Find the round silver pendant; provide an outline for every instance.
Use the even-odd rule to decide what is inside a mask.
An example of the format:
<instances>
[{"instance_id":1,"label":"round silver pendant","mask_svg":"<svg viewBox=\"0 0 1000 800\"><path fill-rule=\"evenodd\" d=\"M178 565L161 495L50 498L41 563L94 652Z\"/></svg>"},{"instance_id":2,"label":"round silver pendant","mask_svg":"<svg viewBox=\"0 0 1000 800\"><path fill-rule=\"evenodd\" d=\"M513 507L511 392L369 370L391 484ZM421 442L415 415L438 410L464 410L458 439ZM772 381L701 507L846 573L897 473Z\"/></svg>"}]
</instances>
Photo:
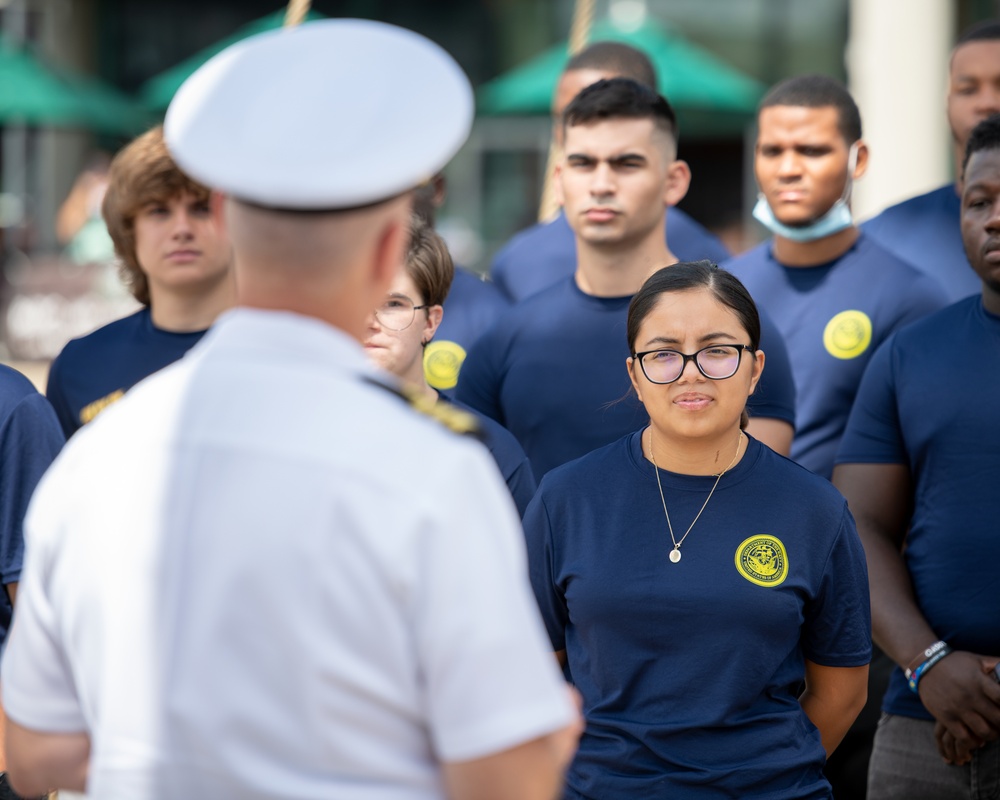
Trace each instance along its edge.
<instances>
[{"instance_id":1,"label":"round silver pendant","mask_svg":"<svg viewBox=\"0 0 1000 800\"><path fill-rule=\"evenodd\" d=\"M679 549L675 548L670 552L669 556L669 560L673 563L678 563L681 559L681 553Z\"/></svg>"}]
</instances>

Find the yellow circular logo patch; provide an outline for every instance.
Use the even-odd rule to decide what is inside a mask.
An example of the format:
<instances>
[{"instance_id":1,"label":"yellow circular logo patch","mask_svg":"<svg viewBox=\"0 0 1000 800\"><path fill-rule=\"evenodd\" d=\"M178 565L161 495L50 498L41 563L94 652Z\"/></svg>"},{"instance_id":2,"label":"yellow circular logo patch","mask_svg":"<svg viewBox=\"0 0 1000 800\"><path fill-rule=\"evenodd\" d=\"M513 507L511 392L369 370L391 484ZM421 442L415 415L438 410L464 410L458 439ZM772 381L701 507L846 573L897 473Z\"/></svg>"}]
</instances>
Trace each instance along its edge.
<instances>
[{"instance_id":1,"label":"yellow circular logo patch","mask_svg":"<svg viewBox=\"0 0 1000 800\"><path fill-rule=\"evenodd\" d=\"M848 310L837 314L827 323L823 336L823 342L826 349L831 355L839 359L852 359L864 353L870 345L872 337L872 322L866 314L857 310Z\"/></svg>"},{"instance_id":2,"label":"yellow circular logo patch","mask_svg":"<svg viewBox=\"0 0 1000 800\"><path fill-rule=\"evenodd\" d=\"M738 572L751 583L767 587L780 585L787 576L788 562L784 545L775 537L767 535L757 535L744 540L736 550L735 563Z\"/></svg>"},{"instance_id":3,"label":"yellow circular logo patch","mask_svg":"<svg viewBox=\"0 0 1000 800\"><path fill-rule=\"evenodd\" d=\"M450 389L456 386L460 369L466 357L466 351L456 341L432 341L424 350L423 364L426 380L435 389Z\"/></svg>"}]
</instances>

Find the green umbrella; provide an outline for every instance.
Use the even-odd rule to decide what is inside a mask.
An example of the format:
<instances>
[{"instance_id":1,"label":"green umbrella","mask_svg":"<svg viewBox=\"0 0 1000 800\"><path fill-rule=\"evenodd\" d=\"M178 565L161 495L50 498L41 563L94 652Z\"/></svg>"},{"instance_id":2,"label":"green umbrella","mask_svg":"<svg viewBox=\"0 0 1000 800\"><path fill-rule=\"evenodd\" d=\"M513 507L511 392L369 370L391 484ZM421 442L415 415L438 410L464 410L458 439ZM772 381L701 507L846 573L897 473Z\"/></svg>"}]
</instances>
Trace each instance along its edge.
<instances>
[{"instance_id":1,"label":"green umbrella","mask_svg":"<svg viewBox=\"0 0 1000 800\"><path fill-rule=\"evenodd\" d=\"M150 117L123 94L91 77L50 68L27 50L0 39L0 124L16 124L63 127L81 127L105 133L137 133L150 123Z\"/></svg>"},{"instance_id":2,"label":"green umbrella","mask_svg":"<svg viewBox=\"0 0 1000 800\"><path fill-rule=\"evenodd\" d=\"M286 13L284 9L247 24L228 37L204 49L173 67L149 79L140 89L140 99L146 108L160 113L164 112L176 92L184 81L206 61L229 46L257 33L282 28ZM310 11L305 18L305 22L324 18L318 12Z\"/></svg>"},{"instance_id":3,"label":"green umbrella","mask_svg":"<svg viewBox=\"0 0 1000 800\"><path fill-rule=\"evenodd\" d=\"M708 52L684 39L676 33L648 20L636 30L626 31L606 22L594 26L589 41L613 40L629 44L650 56L657 70L660 90L676 109L684 132L703 134L740 133L766 88L759 82L743 74ZM553 94L559 77L569 57L567 44L563 43L553 47L526 63L480 87L477 96L478 112L483 115L541 115L549 113Z\"/></svg>"}]
</instances>

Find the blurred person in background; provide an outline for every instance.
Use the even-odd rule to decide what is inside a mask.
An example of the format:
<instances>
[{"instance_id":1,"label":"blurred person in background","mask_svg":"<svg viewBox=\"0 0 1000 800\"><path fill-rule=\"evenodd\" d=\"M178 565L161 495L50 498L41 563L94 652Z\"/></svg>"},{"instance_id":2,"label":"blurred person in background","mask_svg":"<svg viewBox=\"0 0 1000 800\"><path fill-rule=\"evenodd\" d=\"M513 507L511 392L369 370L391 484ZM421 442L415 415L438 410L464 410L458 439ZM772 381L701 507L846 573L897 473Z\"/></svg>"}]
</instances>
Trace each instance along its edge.
<instances>
[{"instance_id":1,"label":"blurred person in background","mask_svg":"<svg viewBox=\"0 0 1000 800\"><path fill-rule=\"evenodd\" d=\"M209 189L188 177L176 166L164 142L162 128L156 127L131 142L112 161L103 202L103 215L120 261L121 274L133 296L144 306L137 312L68 343L51 364L46 391L67 438L142 379L182 357L199 340L221 312L232 306L235 296L229 240L209 211Z\"/></svg>"},{"instance_id":2,"label":"blurred person in background","mask_svg":"<svg viewBox=\"0 0 1000 800\"><path fill-rule=\"evenodd\" d=\"M114 256L114 245L108 233L101 211L108 183L108 174L111 158L105 152L98 152L91 156L72 186L70 191L58 210L56 222L56 237L65 248L64 254L73 264L103 263L111 261Z\"/></svg>"},{"instance_id":3,"label":"blurred person in background","mask_svg":"<svg viewBox=\"0 0 1000 800\"><path fill-rule=\"evenodd\" d=\"M488 280L459 265L454 265L454 278L444 303L444 314L433 341L424 349L425 380L429 386L439 390L451 390L456 386L460 369L471 346L498 318L511 305L501 292ZM432 229L435 225L437 211L444 203L446 192L446 178L440 173L415 192L414 212L426 221Z\"/></svg>"},{"instance_id":4,"label":"blurred person in background","mask_svg":"<svg viewBox=\"0 0 1000 800\"><path fill-rule=\"evenodd\" d=\"M973 25L959 37L951 54L946 109L953 140L953 152L956 180L929 192L909 199L888 208L860 226L863 231L888 250L937 280L949 302L980 293L980 284L967 262L960 229L961 165L970 133L979 122L1000 110L1000 20L990 20Z\"/></svg>"}]
</instances>

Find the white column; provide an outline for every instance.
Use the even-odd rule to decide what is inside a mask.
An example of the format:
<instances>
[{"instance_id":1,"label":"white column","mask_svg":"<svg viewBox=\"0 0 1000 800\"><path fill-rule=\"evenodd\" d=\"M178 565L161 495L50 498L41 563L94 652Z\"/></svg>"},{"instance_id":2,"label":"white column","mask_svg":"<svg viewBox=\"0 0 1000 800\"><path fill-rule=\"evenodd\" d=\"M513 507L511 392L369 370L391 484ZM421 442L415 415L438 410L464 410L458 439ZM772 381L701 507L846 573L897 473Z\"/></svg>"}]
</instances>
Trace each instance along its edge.
<instances>
[{"instance_id":1,"label":"white column","mask_svg":"<svg viewBox=\"0 0 1000 800\"><path fill-rule=\"evenodd\" d=\"M865 139L870 147L869 172L855 185L853 207L855 218L862 221L895 202L936 187L953 178L951 140L945 113L948 61L954 38L955 14L954 0L851 0L849 41L846 55L850 88L861 112Z\"/></svg>"}]
</instances>

